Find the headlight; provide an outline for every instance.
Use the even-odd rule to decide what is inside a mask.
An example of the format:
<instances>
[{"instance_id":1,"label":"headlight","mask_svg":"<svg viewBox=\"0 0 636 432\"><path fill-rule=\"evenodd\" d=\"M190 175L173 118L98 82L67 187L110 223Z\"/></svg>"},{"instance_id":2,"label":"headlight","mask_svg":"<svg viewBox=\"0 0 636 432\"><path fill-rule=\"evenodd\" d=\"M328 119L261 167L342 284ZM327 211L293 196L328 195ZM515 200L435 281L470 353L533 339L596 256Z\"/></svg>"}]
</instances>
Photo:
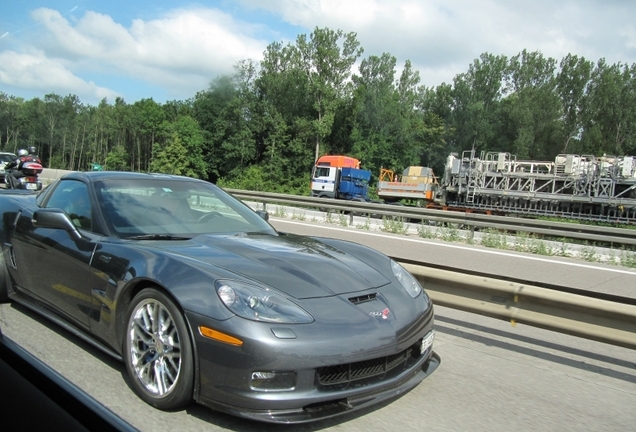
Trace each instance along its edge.
<instances>
[{"instance_id":1,"label":"headlight","mask_svg":"<svg viewBox=\"0 0 636 432\"><path fill-rule=\"evenodd\" d=\"M220 280L216 282L216 290L221 300L228 309L237 315L250 320L266 322L281 323L310 323L314 321L313 317L293 302L276 293L271 289L230 280Z\"/></svg>"},{"instance_id":2,"label":"headlight","mask_svg":"<svg viewBox=\"0 0 636 432\"><path fill-rule=\"evenodd\" d=\"M423 291L421 286L417 280L405 269L399 264L393 260L391 260L391 266L393 273L396 278L409 294L414 298L416 297Z\"/></svg>"}]
</instances>

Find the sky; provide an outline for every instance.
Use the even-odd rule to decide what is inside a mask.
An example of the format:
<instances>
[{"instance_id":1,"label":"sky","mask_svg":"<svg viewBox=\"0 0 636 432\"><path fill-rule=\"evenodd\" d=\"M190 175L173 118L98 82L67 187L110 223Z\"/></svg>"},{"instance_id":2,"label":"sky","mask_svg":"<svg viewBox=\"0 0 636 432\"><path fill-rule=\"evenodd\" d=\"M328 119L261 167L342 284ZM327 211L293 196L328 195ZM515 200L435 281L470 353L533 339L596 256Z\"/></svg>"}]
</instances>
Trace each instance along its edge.
<instances>
[{"instance_id":1,"label":"sky","mask_svg":"<svg viewBox=\"0 0 636 432\"><path fill-rule=\"evenodd\" d=\"M596 62L603 57L609 64L620 63L631 65L636 63L636 0L539 0L531 1L509 0L201 0L196 2L157 0L68 1L6 0L0 9L0 92L28 99L54 93L64 96L74 93L86 104L96 105L105 97L110 104L119 96L129 104L147 97L161 103L172 100L186 100L207 89L214 78L232 73L238 61L248 59L260 61L267 46L273 42L294 43L299 34L309 35L317 27L356 33L364 52L361 58L388 53L396 57L399 68L409 59L420 75L422 85L433 88L444 82L449 83L483 53L512 57L523 51L538 51L559 61L569 53Z\"/></svg>"}]
</instances>

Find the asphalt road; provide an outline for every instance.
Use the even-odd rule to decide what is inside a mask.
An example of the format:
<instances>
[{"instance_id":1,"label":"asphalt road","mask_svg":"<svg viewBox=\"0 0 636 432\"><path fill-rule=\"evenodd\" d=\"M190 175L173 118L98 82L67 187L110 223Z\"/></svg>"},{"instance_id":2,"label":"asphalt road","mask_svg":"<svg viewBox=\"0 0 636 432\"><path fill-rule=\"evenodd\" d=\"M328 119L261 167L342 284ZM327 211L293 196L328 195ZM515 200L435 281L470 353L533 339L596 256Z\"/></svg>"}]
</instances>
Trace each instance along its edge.
<instances>
[{"instance_id":1,"label":"asphalt road","mask_svg":"<svg viewBox=\"0 0 636 432\"><path fill-rule=\"evenodd\" d=\"M413 390L389 403L364 412L312 424L289 427L265 425L228 416L197 405L175 412L161 412L145 404L134 395L128 383L124 366L72 335L17 305L0 305L0 325L4 334L20 344L140 430L147 431L233 430L238 431L315 431L319 430L350 431L571 431L628 431L636 428L636 352L626 349L521 325L513 326L509 323L440 307L436 308L437 338L433 349L443 358L440 368ZM599 269L587 264L567 261L566 271L558 261L535 261L513 256L492 254L480 250L460 249L376 233L316 226L311 224L273 219L272 223L281 230L348 238L364 243L375 243L375 247L395 256L418 254L428 260L490 269L494 272L510 272L528 274L538 271L534 278L557 281L567 279L571 285L579 283L589 288L619 289L626 279L634 287L632 271L618 268L622 273ZM593 281L578 272L597 274L598 279Z\"/></svg>"}]
</instances>

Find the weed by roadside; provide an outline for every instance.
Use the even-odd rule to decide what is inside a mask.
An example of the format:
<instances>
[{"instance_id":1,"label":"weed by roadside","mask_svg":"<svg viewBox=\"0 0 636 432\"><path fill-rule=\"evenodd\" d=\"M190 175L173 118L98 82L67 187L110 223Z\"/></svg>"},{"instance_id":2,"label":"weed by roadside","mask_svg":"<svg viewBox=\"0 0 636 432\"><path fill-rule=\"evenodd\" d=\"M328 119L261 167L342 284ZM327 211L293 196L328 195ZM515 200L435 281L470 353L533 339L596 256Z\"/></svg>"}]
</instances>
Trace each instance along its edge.
<instances>
[{"instance_id":1,"label":"weed by roadside","mask_svg":"<svg viewBox=\"0 0 636 432\"><path fill-rule=\"evenodd\" d=\"M406 235L409 227L405 226L404 220L400 217L393 217L389 218L384 215L382 219L383 223L380 229L381 231L391 233L397 234L401 234Z\"/></svg>"},{"instance_id":2,"label":"weed by roadside","mask_svg":"<svg viewBox=\"0 0 636 432\"><path fill-rule=\"evenodd\" d=\"M273 216L282 218L286 218L287 217L287 213L285 207L279 206L277 206L277 207L273 215Z\"/></svg>"},{"instance_id":3,"label":"weed by roadside","mask_svg":"<svg viewBox=\"0 0 636 432\"><path fill-rule=\"evenodd\" d=\"M437 235L434 229L430 226L425 224L426 223L422 223L417 227L418 236L423 238L432 239L437 238Z\"/></svg>"},{"instance_id":4,"label":"weed by roadside","mask_svg":"<svg viewBox=\"0 0 636 432\"><path fill-rule=\"evenodd\" d=\"M456 226L452 225L447 226L439 228L439 238L444 241L453 242L463 241L464 237L461 235L460 231Z\"/></svg>"},{"instance_id":5,"label":"weed by roadside","mask_svg":"<svg viewBox=\"0 0 636 432\"><path fill-rule=\"evenodd\" d=\"M599 260L598 254L596 252L595 248L590 246L587 244L581 249L580 256L580 257L586 261L591 262L598 262Z\"/></svg>"},{"instance_id":6,"label":"weed by roadside","mask_svg":"<svg viewBox=\"0 0 636 432\"><path fill-rule=\"evenodd\" d=\"M293 210L291 218L296 220L305 221L307 218L305 213L296 213L296 210Z\"/></svg>"},{"instance_id":7,"label":"weed by roadside","mask_svg":"<svg viewBox=\"0 0 636 432\"><path fill-rule=\"evenodd\" d=\"M359 229L370 230L370 217L367 216L364 223L362 224L357 224L356 227L357 228Z\"/></svg>"},{"instance_id":8,"label":"weed by roadside","mask_svg":"<svg viewBox=\"0 0 636 432\"><path fill-rule=\"evenodd\" d=\"M338 222L340 226L347 227L348 225L348 219L346 215L342 213L339 213L338 216Z\"/></svg>"},{"instance_id":9,"label":"weed by roadside","mask_svg":"<svg viewBox=\"0 0 636 432\"><path fill-rule=\"evenodd\" d=\"M508 242L507 244L506 234L496 230L488 229L483 231L482 232L481 241L481 245L486 247L500 249L508 249Z\"/></svg>"}]
</instances>

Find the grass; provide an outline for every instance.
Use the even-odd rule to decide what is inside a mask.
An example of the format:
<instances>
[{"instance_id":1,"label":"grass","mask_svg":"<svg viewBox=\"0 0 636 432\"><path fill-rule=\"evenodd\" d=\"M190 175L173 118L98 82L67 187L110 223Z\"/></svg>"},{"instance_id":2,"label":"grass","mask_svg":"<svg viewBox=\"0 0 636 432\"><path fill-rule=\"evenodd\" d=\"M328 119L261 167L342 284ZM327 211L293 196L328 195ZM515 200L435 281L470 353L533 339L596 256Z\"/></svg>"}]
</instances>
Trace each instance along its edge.
<instances>
[{"instance_id":1,"label":"grass","mask_svg":"<svg viewBox=\"0 0 636 432\"><path fill-rule=\"evenodd\" d=\"M440 231L440 237L443 241L452 242L456 242L463 241L464 237L461 234L459 229L455 226L451 224L445 227L441 227L439 231Z\"/></svg>"},{"instance_id":2,"label":"grass","mask_svg":"<svg viewBox=\"0 0 636 432\"><path fill-rule=\"evenodd\" d=\"M407 235L408 228L405 224L403 218L399 217L389 217L383 216L382 221L382 226L380 229L381 231L390 233Z\"/></svg>"},{"instance_id":3,"label":"grass","mask_svg":"<svg viewBox=\"0 0 636 432\"><path fill-rule=\"evenodd\" d=\"M370 217L367 216L364 223L362 224L357 224L356 227L357 228L359 229L370 230L371 225L370 224Z\"/></svg>"},{"instance_id":4,"label":"grass","mask_svg":"<svg viewBox=\"0 0 636 432\"><path fill-rule=\"evenodd\" d=\"M273 212L273 216L282 218L286 218L287 216L286 210L285 207L279 206L278 205L274 213Z\"/></svg>"},{"instance_id":5,"label":"grass","mask_svg":"<svg viewBox=\"0 0 636 432\"><path fill-rule=\"evenodd\" d=\"M340 226L347 227L348 225L348 218L345 214L341 213L339 213L338 218L338 222Z\"/></svg>"},{"instance_id":6,"label":"grass","mask_svg":"<svg viewBox=\"0 0 636 432\"><path fill-rule=\"evenodd\" d=\"M304 221L307 219L306 215L303 211L302 213L297 213L295 209L294 209L291 216L293 220L297 220Z\"/></svg>"}]
</instances>

